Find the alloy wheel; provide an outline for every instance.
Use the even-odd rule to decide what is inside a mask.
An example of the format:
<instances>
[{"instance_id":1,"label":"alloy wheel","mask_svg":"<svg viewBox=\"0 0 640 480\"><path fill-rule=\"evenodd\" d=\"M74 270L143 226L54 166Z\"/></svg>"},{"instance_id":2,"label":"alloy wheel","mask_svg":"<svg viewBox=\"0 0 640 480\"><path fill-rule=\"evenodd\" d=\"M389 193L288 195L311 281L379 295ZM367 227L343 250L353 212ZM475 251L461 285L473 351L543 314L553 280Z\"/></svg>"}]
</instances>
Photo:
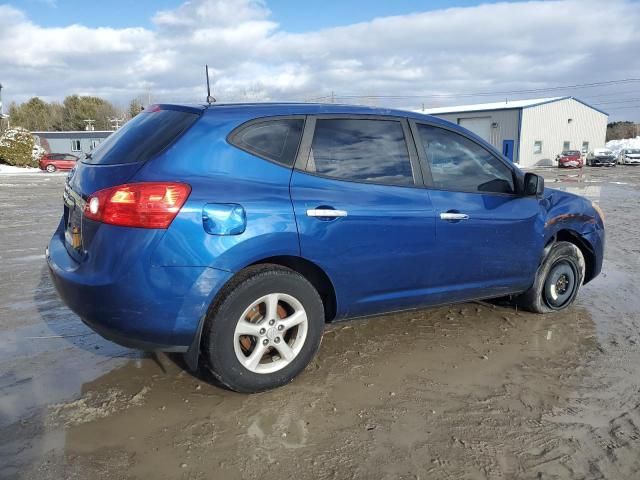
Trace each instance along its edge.
<instances>
[{"instance_id":1,"label":"alloy wheel","mask_svg":"<svg viewBox=\"0 0 640 480\"><path fill-rule=\"evenodd\" d=\"M248 370L255 373L264 374L272 373L283 369L293 361L303 348L308 330L308 320L306 312L300 301L290 295L282 293L271 293L255 300L243 313L237 322L233 338L235 354L239 362Z\"/></svg>"}]
</instances>

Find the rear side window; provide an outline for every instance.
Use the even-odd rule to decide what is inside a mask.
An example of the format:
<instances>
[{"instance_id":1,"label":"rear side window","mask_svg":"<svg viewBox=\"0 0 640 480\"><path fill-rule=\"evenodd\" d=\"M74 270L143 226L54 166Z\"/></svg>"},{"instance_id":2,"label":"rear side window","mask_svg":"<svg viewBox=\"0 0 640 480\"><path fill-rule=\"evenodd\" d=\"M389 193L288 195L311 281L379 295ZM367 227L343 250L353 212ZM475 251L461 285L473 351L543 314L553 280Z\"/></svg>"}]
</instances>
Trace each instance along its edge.
<instances>
[{"instance_id":1,"label":"rear side window","mask_svg":"<svg viewBox=\"0 0 640 480\"><path fill-rule=\"evenodd\" d=\"M87 158L83 160L84 163L105 165L144 162L155 156L171 144L180 134L186 130L198 119L199 115L195 113L175 110L151 110L139 114L118 130L105 139Z\"/></svg>"},{"instance_id":2,"label":"rear side window","mask_svg":"<svg viewBox=\"0 0 640 480\"><path fill-rule=\"evenodd\" d=\"M281 119L259 120L242 126L231 134L229 138L230 143L257 156L288 166L293 166L302 135L304 124L304 118L296 118L294 119Z\"/></svg>"},{"instance_id":3,"label":"rear side window","mask_svg":"<svg viewBox=\"0 0 640 480\"><path fill-rule=\"evenodd\" d=\"M473 192L514 193L513 173L506 165L485 149L471 140L454 132L440 128L426 125L418 125L419 134L431 171L434 187L443 190Z\"/></svg>"},{"instance_id":4,"label":"rear side window","mask_svg":"<svg viewBox=\"0 0 640 480\"><path fill-rule=\"evenodd\" d=\"M307 171L339 179L394 185L414 185L411 164L402 125L399 121L362 119L317 119L315 131L307 165Z\"/></svg>"}]
</instances>

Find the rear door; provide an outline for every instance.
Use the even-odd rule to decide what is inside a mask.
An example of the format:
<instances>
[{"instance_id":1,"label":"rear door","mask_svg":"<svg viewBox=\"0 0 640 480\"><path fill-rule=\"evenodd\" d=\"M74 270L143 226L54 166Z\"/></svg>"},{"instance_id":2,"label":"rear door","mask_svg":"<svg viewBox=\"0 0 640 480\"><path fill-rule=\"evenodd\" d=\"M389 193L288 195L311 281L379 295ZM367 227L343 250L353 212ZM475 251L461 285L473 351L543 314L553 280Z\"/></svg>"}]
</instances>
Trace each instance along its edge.
<instances>
[{"instance_id":1,"label":"rear door","mask_svg":"<svg viewBox=\"0 0 640 480\"><path fill-rule=\"evenodd\" d=\"M425 181L430 187L430 195L436 218L436 246L437 258L447 260L433 263L434 280L450 300L502 295L527 288L533 278L543 247L543 226L539 200L535 197L525 197L516 193L516 175L512 167L471 137L441 126L411 122L421 161L425 167Z\"/></svg>"},{"instance_id":2,"label":"rear door","mask_svg":"<svg viewBox=\"0 0 640 480\"><path fill-rule=\"evenodd\" d=\"M434 214L428 191L424 189L417 157L406 120L393 117L351 116L320 116L309 118L291 181L291 194L299 233L302 256L314 262L326 271L334 283L338 298L338 316L359 315L405 308L424 302L429 286L429 269L432 262L435 236Z\"/></svg>"}]
</instances>

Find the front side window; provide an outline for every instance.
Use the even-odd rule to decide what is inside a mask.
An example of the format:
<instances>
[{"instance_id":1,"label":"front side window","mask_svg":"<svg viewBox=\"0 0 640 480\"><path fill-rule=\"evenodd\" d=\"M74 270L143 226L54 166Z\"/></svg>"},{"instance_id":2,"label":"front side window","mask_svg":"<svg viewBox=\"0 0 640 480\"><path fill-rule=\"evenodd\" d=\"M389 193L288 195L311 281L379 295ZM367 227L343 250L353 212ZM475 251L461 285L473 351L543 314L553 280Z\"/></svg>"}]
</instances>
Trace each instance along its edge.
<instances>
[{"instance_id":1,"label":"front side window","mask_svg":"<svg viewBox=\"0 0 640 480\"><path fill-rule=\"evenodd\" d=\"M510 193L515 192L512 170L484 148L466 137L451 131L437 127L419 124L418 129L419 134L431 172L434 188L453 191L474 192Z\"/></svg>"},{"instance_id":2,"label":"front side window","mask_svg":"<svg viewBox=\"0 0 640 480\"><path fill-rule=\"evenodd\" d=\"M288 166L293 166L300 141L304 125L303 117L294 119L276 119L260 121L241 127L231 135L229 141L236 146L240 148L263 158Z\"/></svg>"},{"instance_id":3,"label":"front side window","mask_svg":"<svg viewBox=\"0 0 640 480\"><path fill-rule=\"evenodd\" d=\"M317 119L315 131L307 165L307 171L338 179L391 185L410 186L414 185L411 163L401 122L394 120L360 119Z\"/></svg>"},{"instance_id":4,"label":"front side window","mask_svg":"<svg viewBox=\"0 0 640 480\"><path fill-rule=\"evenodd\" d=\"M74 139L75 140L71 140L71 150L74 151L78 152L81 151L81 144L80 140Z\"/></svg>"},{"instance_id":5,"label":"front side window","mask_svg":"<svg viewBox=\"0 0 640 480\"><path fill-rule=\"evenodd\" d=\"M542 141L536 141L534 142L533 153L536 154L541 154L542 152Z\"/></svg>"}]
</instances>

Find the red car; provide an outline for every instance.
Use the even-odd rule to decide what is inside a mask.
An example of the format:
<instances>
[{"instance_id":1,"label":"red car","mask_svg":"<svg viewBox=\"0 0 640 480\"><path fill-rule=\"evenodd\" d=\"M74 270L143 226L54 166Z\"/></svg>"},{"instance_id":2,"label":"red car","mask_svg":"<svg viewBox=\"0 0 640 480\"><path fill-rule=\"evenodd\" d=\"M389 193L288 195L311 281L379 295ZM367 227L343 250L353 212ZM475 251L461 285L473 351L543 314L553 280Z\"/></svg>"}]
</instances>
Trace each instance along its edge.
<instances>
[{"instance_id":1,"label":"red car","mask_svg":"<svg viewBox=\"0 0 640 480\"><path fill-rule=\"evenodd\" d=\"M76 155L69 154L49 153L42 156L39 162L39 166L41 170L45 170L50 173L60 170L71 170L75 165L78 159Z\"/></svg>"},{"instance_id":2,"label":"red car","mask_svg":"<svg viewBox=\"0 0 640 480\"><path fill-rule=\"evenodd\" d=\"M579 151L575 150L568 150L566 151L562 151L556 158L559 168L583 168L583 160Z\"/></svg>"}]
</instances>

